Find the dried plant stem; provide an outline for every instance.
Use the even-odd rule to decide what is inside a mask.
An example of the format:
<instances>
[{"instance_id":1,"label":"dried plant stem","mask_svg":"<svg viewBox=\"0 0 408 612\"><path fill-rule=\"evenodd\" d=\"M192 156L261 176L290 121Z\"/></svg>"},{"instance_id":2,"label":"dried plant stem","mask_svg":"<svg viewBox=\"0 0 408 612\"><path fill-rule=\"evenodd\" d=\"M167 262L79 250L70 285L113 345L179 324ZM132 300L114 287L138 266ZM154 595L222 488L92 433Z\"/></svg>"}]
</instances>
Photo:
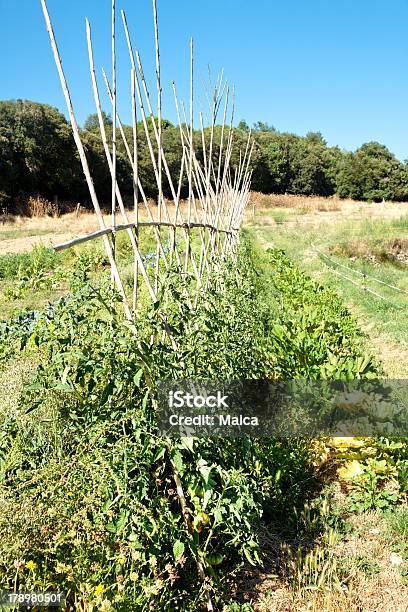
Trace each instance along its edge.
<instances>
[{"instance_id":1,"label":"dried plant stem","mask_svg":"<svg viewBox=\"0 0 408 612\"><path fill-rule=\"evenodd\" d=\"M86 26L91 78L92 85L99 123L100 132L107 160L115 190L115 203L117 198L118 202L125 224L129 224L129 220L127 214L116 178L113 161L109 149L100 101L98 87L95 73L90 25L88 20L86 20ZM131 228L129 228L128 233L133 249L135 258L136 258L140 267L143 277L152 300L156 302L156 294L152 286L142 259L135 236ZM116 215L112 215L112 238L116 236Z\"/></svg>"},{"instance_id":2,"label":"dried plant stem","mask_svg":"<svg viewBox=\"0 0 408 612\"><path fill-rule=\"evenodd\" d=\"M138 145L137 122L136 97L135 94L135 83L136 75L133 69L131 71L131 92L132 114L133 142L133 164L132 168L133 172L133 188L134 208L135 230L136 242L139 247L139 229L138 225L139 221L138 195L139 191L138 186ZM133 287L133 312L135 313L137 308L138 292L138 281L139 267L137 258L135 255L134 262ZM163 249L160 249L161 241L157 240L157 246L159 250L160 255Z\"/></svg>"},{"instance_id":3,"label":"dried plant stem","mask_svg":"<svg viewBox=\"0 0 408 612\"><path fill-rule=\"evenodd\" d=\"M74 137L77 148L95 212L101 229L105 229L105 225L91 175L83 145L81 140L78 127L73 108L70 95L53 29L45 0L41 0L43 12L46 24L47 30L49 34L54 57L67 106ZM103 239L104 246L111 266L112 274L123 301L126 315L129 320L133 320L132 313L130 309L124 289L115 260L111 244L108 237L104 234Z\"/></svg>"}]
</instances>

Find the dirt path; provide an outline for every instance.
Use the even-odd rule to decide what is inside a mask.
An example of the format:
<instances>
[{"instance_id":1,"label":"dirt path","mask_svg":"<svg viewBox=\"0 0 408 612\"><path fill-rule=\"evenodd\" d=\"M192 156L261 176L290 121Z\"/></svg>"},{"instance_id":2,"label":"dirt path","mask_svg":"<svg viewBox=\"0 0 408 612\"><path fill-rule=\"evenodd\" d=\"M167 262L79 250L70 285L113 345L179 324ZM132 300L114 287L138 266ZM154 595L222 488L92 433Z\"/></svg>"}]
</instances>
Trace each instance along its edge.
<instances>
[{"instance_id":1,"label":"dirt path","mask_svg":"<svg viewBox=\"0 0 408 612\"><path fill-rule=\"evenodd\" d=\"M75 235L72 233L66 233L46 235L35 235L11 239L2 239L0 234L0 255L10 254L31 251L34 246L41 245L48 247L51 247L57 244L69 240Z\"/></svg>"}]
</instances>

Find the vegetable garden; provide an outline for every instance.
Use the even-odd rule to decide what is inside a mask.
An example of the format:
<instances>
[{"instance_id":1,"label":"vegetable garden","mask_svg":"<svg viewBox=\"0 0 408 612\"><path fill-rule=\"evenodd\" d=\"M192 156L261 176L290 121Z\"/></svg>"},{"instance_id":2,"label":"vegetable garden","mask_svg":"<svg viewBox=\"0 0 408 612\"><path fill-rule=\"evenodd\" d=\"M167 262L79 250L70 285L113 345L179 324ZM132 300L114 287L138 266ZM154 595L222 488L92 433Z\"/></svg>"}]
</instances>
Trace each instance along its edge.
<instances>
[{"instance_id":1,"label":"vegetable garden","mask_svg":"<svg viewBox=\"0 0 408 612\"><path fill-rule=\"evenodd\" d=\"M161 139L161 92L157 13L153 1L156 53L157 117L153 112L138 52L134 52L124 12L122 16L130 56L134 140L127 143L117 111L115 75L115 1L112 7L112 83L104 79L112 106L113 141L106 138L94 66L90 25L87 32L91 79L112 186L111 226L105 225L80 135L46 3L41 1L80 159L101 229L58 246L57 252L41 248L28 255L10 255L0 258L0 277L11 282L8 291L26 291L27 284L60 284L63 295L44 308L17 312L0 324L0 380L4 393L0 408L0 584L10 591L64 591L66 610L252 610L236 593L244 590L240 570L263 566L265 534L278 533L289 540L316 539L342 517L327 512L333 496L324 490L327 448L322 442L303 438L168 438L157 434L157 386L161 380L200 379L224 380L318 378L348 379L380 376L381 370L357 324L335 293L308 277L278 248L263 249L253 229L240 229L249 195L251 139L241 154L239 167L231 167L233 106L229 111L230 90L220 76L212 94L210 139L202 129L204 165L196 159L193 144L193 44L190 48L190 117L179 123L183 155L179 185L172 184ZM353 507L390 507L403 501L407 490L408 458L404 444L384 440L370 441L375 454L392 467L398 492L383 494L384 479L375 471L369 454L364 458L370 478L361 481L362 492L354 494ZM302 568L315 588L340 588L325 551L312 562L300 546L295 553L283 551L280 571L302 588ZM145 198L137 164L136 106L142 117L159 190L155 207ZM125 141L133 171L134 211L125 210L116 174L116 127ZM179 187L186 174L190 191L187 203L181 203ZM162 184L167 179L174 197L170 206L163 197ZM30 273L16 288L10 280L23 268ZM214 130L219 110L223 109L221 130ZM140 197L147 220L139 219Z\"/></svg>"},{"instance_id":2,"label":"vegetable garden","mask_svg":"<svg viewBox=\"0 0 408 612\"><path fill-rule=\"evenodd\" d=\"M158 379L211 378L318 377L326 370L333 376L360 375L362 359L366 352L363 339L354 321L334 295L307 278L279 251L270 251L265 257L246 235L240 246L237 264L227 264L220 278L216 276L205 294L197 293L197 304L193 311L179 275L169 278L162 294L168 305L168 324L180 352L176 355L163 335L155 304L146 308L136 334L113 304L121 298L110 287L108 267L104 283L96 286L88 281L86 270L76 269L70 296L56 304L51 313L42 312L24 335L19 321L3 327L2 345L29 357L37 365L34 379L22 387L17 408L2 415L2 552L2 582L22 590L63 589L74 610L113 605L113 609L193 609L209 595L216 609L228 600L224 579L243 562L255 564L261 561L260 536L262 525L275 527L285 521L287 530L296 530L296 512L320 489L315 464L317 450L307 440L249 439L184 439L177 441L157 437L155 427L154 389ZM365 359L365 372L376 372L375 361ZM198 575L197 562L202 564L204 579Z\"/></svg>"}]
</instances>

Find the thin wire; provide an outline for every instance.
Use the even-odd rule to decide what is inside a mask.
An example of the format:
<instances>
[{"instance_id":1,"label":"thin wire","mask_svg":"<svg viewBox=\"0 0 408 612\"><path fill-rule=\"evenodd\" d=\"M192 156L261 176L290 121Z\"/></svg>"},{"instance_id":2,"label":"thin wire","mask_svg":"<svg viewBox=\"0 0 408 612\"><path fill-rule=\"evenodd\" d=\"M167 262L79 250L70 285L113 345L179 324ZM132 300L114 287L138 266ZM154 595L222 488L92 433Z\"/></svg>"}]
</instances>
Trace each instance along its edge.
<instances>
[{"instance_id":1,"label":"thin wire","mask_svg":"<svg viewBox=\"0 0 408 612\"><path fill-rule=\"evenodd\" d=\"M313 249L327 259L332 263L337 266L339 266L361 276L365 279L373 280L378 283L386 286L398 292L408 295L408 291L405 290L385 282L375 277L354 269L350 267L335 261L326 254L318 249L312 244Z\"/></svg>"},{"instance_id":2,"label":"thin wire","mask_svg":"<svg viewBox=\"0 0 408 612\"><path fill-rule=\"evenodd\" d=\"M368 288L361 285L349 277L343 274L338 271L333 269L328 266L327 266L330 271L331 272L347 280L360 289L367 292L372 294L378 298L393 306L393 307L397 309L401 309L402 307L389 300L376 292Z\"/></svg>"}]
</instances>

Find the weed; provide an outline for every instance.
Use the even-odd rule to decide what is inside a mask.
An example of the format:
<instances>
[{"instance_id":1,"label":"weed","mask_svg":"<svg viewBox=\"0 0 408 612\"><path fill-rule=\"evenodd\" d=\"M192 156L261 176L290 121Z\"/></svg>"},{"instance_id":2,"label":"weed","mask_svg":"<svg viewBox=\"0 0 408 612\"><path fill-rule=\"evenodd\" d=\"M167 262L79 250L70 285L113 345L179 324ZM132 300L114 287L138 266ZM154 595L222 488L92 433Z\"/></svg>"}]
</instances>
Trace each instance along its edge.
<instances>
[{"instance_id":1,"label":"weed","mask_svg":"<svg viewBox=\"0 0 408 612\"><path fill-rule=\"evenodd\" d=\"M399 501L400 496L398 491L388 489L385 485L387 480L386 475L377 473L374 469L367 467L364 472L353 484L354 488L348 499L348 508L350 512L359 512L373 510L385 510L395 505Z\"/></svg>"}]
</instances>

